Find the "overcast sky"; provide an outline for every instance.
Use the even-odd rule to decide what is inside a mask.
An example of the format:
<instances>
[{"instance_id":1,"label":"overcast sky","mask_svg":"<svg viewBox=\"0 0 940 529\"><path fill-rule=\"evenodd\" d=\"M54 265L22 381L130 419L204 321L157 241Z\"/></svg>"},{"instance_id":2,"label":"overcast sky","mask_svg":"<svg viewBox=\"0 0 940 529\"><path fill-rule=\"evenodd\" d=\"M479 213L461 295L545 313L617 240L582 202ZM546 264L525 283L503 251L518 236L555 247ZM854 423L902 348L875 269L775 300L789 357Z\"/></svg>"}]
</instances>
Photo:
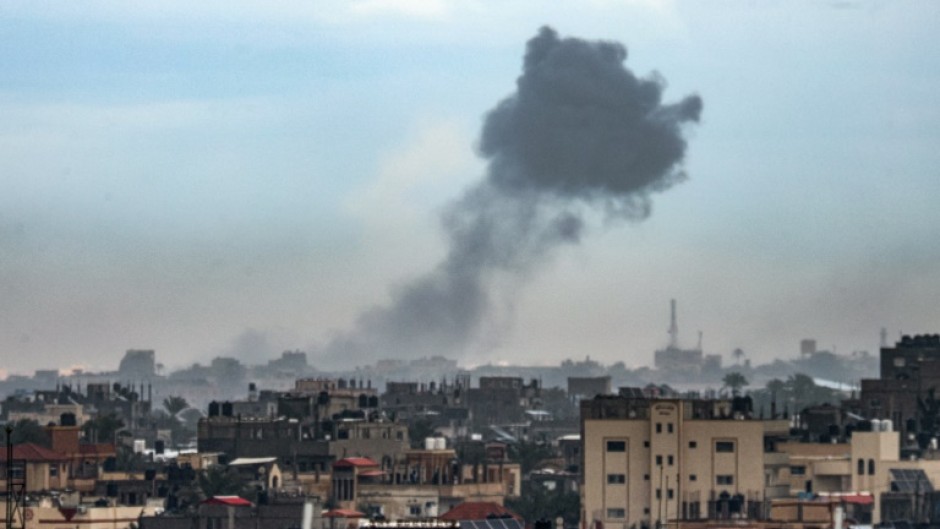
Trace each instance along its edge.
<instances>
[{"instance_id":1,"label":"overcast sky","mask_svg":"<svg viewBox=\"0 0 940 529\"><path fill-rule=\"evenodd\" d=\"M520 281L502 280L484 337L458 352L440 350L468 367L490 361L549 365L570 357L646 366L667 340L669 298L679 299L680 344L693 347L701 330L705 352L727 355L738 346L755 362L797 356L800 338L815 337L823 349L877 351L881 326L896 340L898 333L940 332L940 52L940 5L935 2L657 2L653 1L507 2L429 0L58 2L28 1L0 5L0 367L9 373L70 366L113 370L126 348L152 348L170 369L224 354L259 363L287 349L306 349L314 366L323 343L350 330L364 310L389 304L395 291L438 265L447 250L441 213L487 171L478 149L483 116L514 90L526 44L546 24L563 36L618 41L629 50L625 65L638 76L660 75L666 103L697 93L705 101L700 123L687 127L686 181L652 197L651 215L639 222L610 222L591 214L580 243L557 248Z\"/></svg>"}]
</instances>

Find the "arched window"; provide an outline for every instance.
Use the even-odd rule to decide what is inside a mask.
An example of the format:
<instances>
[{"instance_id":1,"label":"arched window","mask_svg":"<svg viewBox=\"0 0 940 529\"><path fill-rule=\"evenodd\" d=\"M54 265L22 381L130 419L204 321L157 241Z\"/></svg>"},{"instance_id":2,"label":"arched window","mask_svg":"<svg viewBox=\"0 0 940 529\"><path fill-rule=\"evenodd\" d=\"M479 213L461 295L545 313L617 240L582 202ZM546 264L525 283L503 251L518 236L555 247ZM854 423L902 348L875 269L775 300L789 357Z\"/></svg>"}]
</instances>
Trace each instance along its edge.
<instances>
[{"instance_id":1,"label":"arched window","mask_svg":"<svg viewBox=\"0 0 940 529\"><path fill-rule=\"evenodd\" d=\"M865 463L864 459L859 458L857 462L857 474L860 475L864 475L865 467Z\"/></svg>"},{"instance_id":2,"label":"arched window","mask_svg":"<svg viewBox=\"0 0 940 529\"><path fill-rule=\"evenodd\" d=\"M873 459L869 459L868 464L868 471L869 475L874 475L875 473L875 463Z\"/></svg>"}]
</instances>

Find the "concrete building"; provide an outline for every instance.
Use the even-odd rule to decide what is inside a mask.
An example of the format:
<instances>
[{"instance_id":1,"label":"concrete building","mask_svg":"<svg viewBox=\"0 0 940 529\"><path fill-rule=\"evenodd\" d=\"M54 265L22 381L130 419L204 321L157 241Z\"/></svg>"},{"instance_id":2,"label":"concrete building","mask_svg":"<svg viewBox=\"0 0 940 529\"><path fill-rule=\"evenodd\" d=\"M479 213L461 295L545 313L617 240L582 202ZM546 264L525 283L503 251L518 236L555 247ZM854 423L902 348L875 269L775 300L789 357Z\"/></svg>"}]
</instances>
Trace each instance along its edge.
<instances>
[{"instance_id":1,"label":"concrete building","mask_svg":"<svg viewBox=\"0 0 940 529\"><path fill-rule=\"evenodd\" d=\"M918 399L925 399L932 395L940 399L940 335L904 336L895 346L882 348L880 352L880 375L878 379L862 379L861 384L860 413L871 419L890 419L906 440L908 435L916 436L921 429L922 418L918 416ZM920 440L920 447L924 448L930 437Z\"/></svg>"},{"instance_id":2,"label":"concrete building","mask_svg":"<svg viewBox=\"0 0 940 529\"><path fill-rule=\"evenodd\" d=\"M787 421L767 421L755 419L741 401L718 400L647 399L634 397L635 391L623 395L598 397L581 402L581 413L583 448L582 523L591 527L598 521L607 529L650 527L675 520L721 519L736 516L755 519L763 515L765 496L765 481L770 478L764 469L765 436L785 435L789 426Z\"/></svg>"}]
</instances>

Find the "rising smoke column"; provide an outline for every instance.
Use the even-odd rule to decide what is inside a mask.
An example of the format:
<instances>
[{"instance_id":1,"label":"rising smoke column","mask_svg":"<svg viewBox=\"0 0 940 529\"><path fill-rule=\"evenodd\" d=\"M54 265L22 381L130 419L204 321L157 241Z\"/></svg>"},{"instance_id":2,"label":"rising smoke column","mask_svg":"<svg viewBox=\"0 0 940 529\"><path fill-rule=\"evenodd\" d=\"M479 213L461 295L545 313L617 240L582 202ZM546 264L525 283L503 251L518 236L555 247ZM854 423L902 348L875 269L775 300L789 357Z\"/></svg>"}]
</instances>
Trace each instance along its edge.
<instances>
[{"instance_id":1,"label":"rising smoke column","mask_svg":"<svg viewBox=\"0 0 940 529\"><path fill-rule=\"evenodd\" d=\"M445 210L442 223L449 239L449 252L434 270L392 293L391 305L372 308L361 315L352 331L335 336L321 353L328 363L343 361L345 365L370 358L412 358L435 354L456 355L480 339L492 306L490 291L496 275L522 281L559 245L578 242L584 229L584 213L593 210L602 212L608 220L641 220L650 214L652 193L666 190L686 177L679 167L687 147L681 129L683 122L698 121L703 101L693 94L674 104L662 104L663 80L657 76L641 80L624 66L627 50L619 43L559 37L553 29L545 27L528 42L517 90L487 114L479 143L480 154L489 160L487 175Z\"/></svg>"}]
</instances>

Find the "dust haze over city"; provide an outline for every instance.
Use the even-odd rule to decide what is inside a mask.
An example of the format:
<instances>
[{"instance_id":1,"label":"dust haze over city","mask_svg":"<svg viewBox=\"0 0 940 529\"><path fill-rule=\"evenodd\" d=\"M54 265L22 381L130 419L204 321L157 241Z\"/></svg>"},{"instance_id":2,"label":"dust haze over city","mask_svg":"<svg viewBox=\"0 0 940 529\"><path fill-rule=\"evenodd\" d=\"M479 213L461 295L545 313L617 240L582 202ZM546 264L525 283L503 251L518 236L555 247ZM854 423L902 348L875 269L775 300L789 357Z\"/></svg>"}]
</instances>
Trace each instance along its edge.
<instances>
[{"instance_id":1,"label":"dust haze over city","mask_svg":"<svg viewBox=\"0 0 940 529\"><path fill-rule=\"evenodd\" d=\"M546 365L577 357L644 367L668 339L669 299L680 299L680 344L704 349L727 357L738 347L756 364L796 356L803 337L842 353L877 350L882 327L890 334L932 332L937 322L938 246L931 243L940 213L931 202L939 194L940 58L934 53L940 10L932 3L814 2L781 5L627 1L541 4L372 0L361 2L191 5L175 1L139 5L11 3L4 7L0 121L0 347L5 375L49 368L114 369L126 348L152 348L169 369L226 356L260 364L287 350L305 350L313 367L338 370L387 358L451 357L467 367L490 363Z\"/></svg>"}]
</instances>

